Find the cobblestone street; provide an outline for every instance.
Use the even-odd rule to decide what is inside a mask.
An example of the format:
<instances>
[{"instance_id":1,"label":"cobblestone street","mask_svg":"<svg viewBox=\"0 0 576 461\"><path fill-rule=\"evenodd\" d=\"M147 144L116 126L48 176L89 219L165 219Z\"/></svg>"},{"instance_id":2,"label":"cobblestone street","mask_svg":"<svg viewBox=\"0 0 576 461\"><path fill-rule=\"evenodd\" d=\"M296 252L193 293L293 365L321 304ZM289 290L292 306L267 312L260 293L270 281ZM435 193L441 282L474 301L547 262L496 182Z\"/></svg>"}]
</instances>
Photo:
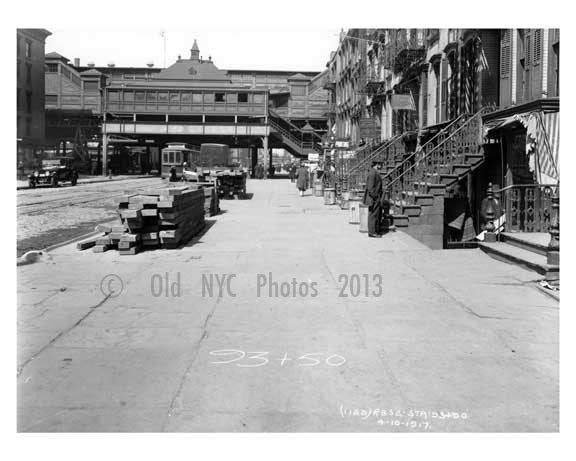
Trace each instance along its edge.
<instances>
[{"instance_id":1,"label":"cobblestone street","mask_svg":"<svg viewBox=\"0 0 576 461\"><path fill-rule=\"evenodd\" d=\"M55 188L43 188L20 190L17 196L17 256L31 250L39 250L74 238L92 231L97 224L104 223L113 219L117 216L113 200L127 191L135 193L161 187L167 183L158 178L143 178L87 184L79 184L74 187L68 185Z\"/></svg>"}]
</instances>

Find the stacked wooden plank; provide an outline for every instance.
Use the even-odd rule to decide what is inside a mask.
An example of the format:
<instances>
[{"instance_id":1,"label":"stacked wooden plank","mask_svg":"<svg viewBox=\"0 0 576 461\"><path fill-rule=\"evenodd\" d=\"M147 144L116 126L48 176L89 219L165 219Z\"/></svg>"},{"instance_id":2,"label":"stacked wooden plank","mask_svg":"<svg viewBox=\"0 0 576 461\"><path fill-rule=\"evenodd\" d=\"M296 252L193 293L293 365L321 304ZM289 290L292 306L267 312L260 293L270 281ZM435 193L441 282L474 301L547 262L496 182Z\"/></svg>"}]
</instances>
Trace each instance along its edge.
<instances>
[{"instance_id":1,"label":"stacked wooden plank","mask_svg":"<svg viewBox=\"0 0 576 461\"><path fill-rule=\"evenodd\" d=\"M178 188L166 189L164 193L160 195L160 199L157 204L160 242L163 248L174 248L187 241L201 230L205 226L204 215L204 205L205 199L203 190L195 190L186 187Z\"/></svg>"},{"instance_id":2,"label":"stacked wooden plank","mask_svg":"<svg viewBox=\"0 0 576 461\"><path fill-rule=\"evenodd\" d=\"M220 210L219 207L219 201L217 189L212 183L211 185L201 187L203 188L205 200L204 205L205 214L208 216L212 216L218 214Z\"/></svg>"},{"instance_id":3,"label":"stacked wooden plank","mask_svg":"<svg viewBox=\"0 0 576 461\"><path fill-rule=\"evenodd\" d=\"M133 255L144 249L151 248L176 248L189 240L204 227L205 191L185 186L159 190L144 194L130 195L125 195L115 200L120 218L120 223L112 225L102 225L96 228L104 234L93 240L94 244L83 242L76 246L81 250L92 247L94 252L103 252L113 249L118 249L119 253L125 255Z\"/></svg>"}]
</instances>

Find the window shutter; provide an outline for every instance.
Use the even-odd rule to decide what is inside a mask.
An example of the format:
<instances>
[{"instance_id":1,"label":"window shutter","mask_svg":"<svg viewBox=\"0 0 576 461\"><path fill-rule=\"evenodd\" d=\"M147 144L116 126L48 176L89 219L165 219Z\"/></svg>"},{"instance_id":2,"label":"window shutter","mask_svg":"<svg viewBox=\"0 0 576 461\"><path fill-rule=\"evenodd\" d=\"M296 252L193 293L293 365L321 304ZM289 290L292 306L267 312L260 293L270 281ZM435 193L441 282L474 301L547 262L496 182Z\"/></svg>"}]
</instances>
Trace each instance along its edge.
<instances>
[{"instance_id":1,"label":"window shutter","mask_svg":"<svg viewBox=\"0 0 576 461\"><path fill-rule=\"evenodd\" d=\"M527 31L525 40L526 44L525 51L525 62L526 66L530 65L532 61L532 55L531 38L531 34Z\"/></svg>"},{"instance_id":2,"label":"window shutter","mask_svg":"<svg viewBox=\"0 0 576 461\"><path fill-rule=\"evenodd\" d=\"M542 36L542 29L536 29L533 34L533 64L536 65L540 63L541 58Z\"/></svg>"},{"instance_id":3,"label":"window shutter","mask_svg":"<svg viewBox=\"0 0 576 461\"><path fill-rule=\"evenodd\" d=\"M441 81L442 79L441 88L441 112L440 116L442 121L446 121L448 118L447 108L448 92L448 62L446 58L443 58L441 62Z\"/></svg>"},{"instance_id":4,"label":"window shutter","mask_svg":"<svg viewBox=\"0 0 576 461\"><path fill-rule=\"evenodd\" d=\"M501 77L505 78L510 76L511 52L510 30L506 29L502 37L501 46L501 52L500 73Z\"/></svg>"}]
</instances>

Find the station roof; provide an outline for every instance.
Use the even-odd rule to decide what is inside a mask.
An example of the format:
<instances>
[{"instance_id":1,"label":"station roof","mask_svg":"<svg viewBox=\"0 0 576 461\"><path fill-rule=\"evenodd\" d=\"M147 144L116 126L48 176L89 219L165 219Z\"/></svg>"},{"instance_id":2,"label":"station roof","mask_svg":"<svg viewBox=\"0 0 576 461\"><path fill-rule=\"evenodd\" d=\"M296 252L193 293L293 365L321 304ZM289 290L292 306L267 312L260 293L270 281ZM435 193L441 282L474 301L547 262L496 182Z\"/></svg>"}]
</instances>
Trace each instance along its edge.
<instances>
[{"instance_id":1,"label":"station roof","mask_svg":"<svg viewBox=\"0 0 576 461\"><path fill-rule=\"evenodd\" d=\"M311 79L311 78L306 76L301 73L297 73L287 78L290 81L310 81Z\"/></svg>"},{"instance_id":2,"label":"station roof","mask_svg":"<svg viewBox=\"0 0 576 461\"><path fill-rule=\"evenodd\" d=\"M154 79L166 79L189 80L207 81L230 82L231 81L226 72L217 68L212 61L206 60L184 59L179 59L179 60L167 68L158 73L153 76Z\"/></svg>"},{"instance_id":3,"label":"station roof","mask_svg":"<svg viewBox=\"0 0 576 461\"><path fill-rule=\"evenodd\" d=\"M101 72L94 68L90 68L90 69L80 72L80 75L84 75L88 76L92 75L95 76L99 76L103 75L102 72Z\"/></svg>"},{"instance_id":4,"label":"station roof","mask_svg":"<svg viewBox=\"0 0 576 461\"><path fill-rule=\"evenodd\" d=\"M229 69L226 71L230 74L247 74L245 73L257 74L285 75L287 76L300 75L311 78L321 73L323 71L305 71L297 72L293 70L277 70L247 69Z\"/></svg>"},{"instance_id":5,"label":"station roof","mask_svg":"<svg viewBox=\"0 0 576 461\"><path fill-rule=\"evenodd\" d=\"M69 59L63 56L56 52L50 52L46 54L45 55L45 59L52 59L61 60L65 62L69 62Z\"/></svg>"}]
</instances>

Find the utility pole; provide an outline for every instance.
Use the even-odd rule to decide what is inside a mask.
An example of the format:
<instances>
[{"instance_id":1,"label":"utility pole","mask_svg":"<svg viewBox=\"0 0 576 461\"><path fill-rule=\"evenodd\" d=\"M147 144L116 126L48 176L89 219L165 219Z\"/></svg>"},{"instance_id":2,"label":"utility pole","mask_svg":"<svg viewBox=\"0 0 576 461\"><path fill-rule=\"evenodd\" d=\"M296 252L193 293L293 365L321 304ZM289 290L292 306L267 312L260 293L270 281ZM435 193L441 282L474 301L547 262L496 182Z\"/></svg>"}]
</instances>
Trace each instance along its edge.
<instances>
[{"instance_id":1,"label":"utility pole","mask_svg":"<svg viewBox=\"0 0 576 461\"><path fill-rule=\"evenodd\" d=\"M166 32L163 28L160 32L160 35L163 39L163 67L166 68Z\"/></svg>"},{"instance_id":2,"label":"utility pole","mask_svg":"<svg viewBox=\"0 0 576 461\"><path fill-rule=\"evenodd\" d=\"M108 149L107 123L107 104L106 100L107 98L106 89L104 88L102 92L103 119L102 124L102 176L105 177L107 176Z\"/></svg>"}]
</instances>

